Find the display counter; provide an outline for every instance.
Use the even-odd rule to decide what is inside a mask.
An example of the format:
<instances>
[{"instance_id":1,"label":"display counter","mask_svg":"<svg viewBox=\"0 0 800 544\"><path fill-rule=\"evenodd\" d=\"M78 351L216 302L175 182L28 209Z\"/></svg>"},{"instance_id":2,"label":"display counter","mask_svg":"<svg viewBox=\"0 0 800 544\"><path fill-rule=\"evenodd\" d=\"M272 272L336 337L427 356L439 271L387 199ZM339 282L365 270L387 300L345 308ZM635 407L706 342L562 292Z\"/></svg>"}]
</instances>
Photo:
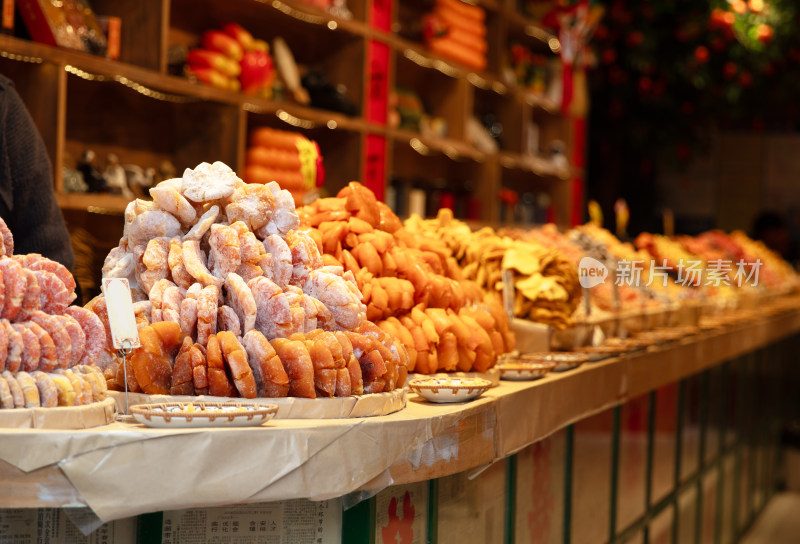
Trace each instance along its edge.
<instances>
[{"instance_id":1,"label":"display counter","mask_svg":"<svg viewBox=\"0 0 800 544\"><path fill-rule=\"evenodd\" d=\"M755 310L737 313L735 317L678 340L559 373L531 382L502 382L472 403L431 405L410 392L406 408L390 415L355 419L311 420L276 419L259 428L161 430L119 423L78 431L30 429L0 430L0 483L5 491L0 498L0 508L31 508L87 505L104 521L156 511L247 502L263 502L302 498L320 500L348 495L358 490L374 492L388 486L434 479L483 466L505 458L575 422L740 355L756 350L800 331L800 299L786 298Z\"/></svg>"}]
</instances>

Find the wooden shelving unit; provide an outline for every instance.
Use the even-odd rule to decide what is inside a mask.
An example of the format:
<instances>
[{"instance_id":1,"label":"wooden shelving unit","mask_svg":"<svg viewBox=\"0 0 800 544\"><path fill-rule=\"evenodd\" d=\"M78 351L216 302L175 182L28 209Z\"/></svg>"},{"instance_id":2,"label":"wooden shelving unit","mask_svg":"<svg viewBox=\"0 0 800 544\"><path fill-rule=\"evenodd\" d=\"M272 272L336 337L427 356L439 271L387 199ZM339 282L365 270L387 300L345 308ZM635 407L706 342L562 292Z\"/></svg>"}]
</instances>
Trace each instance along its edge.
<instances>
[{"instance_id":1,"label":"wooden shelving unit","mask_svg":"<svg viewBox=\"0 0 800 544\"><path fill-rule=\"evenodd\" d=\"M479 73L437 56L402 34L400 2L393 3L392 33L371 26L371 1L349 0L353 19L343 19L296 0L255 1L251 0L94 0L91 5L98 14L119 16L123 22L120 60L116 61L34 43L11 36L0 36L0 72L14 80L45 140L54 168L54 179L60 205L65 209L122 212L127 200L113 195L65 194L60 165L76 160L85 149L94 149L102 164L107 153L116 153L121 162L155 168L165 159L173 163L178 173L203 161L221 160L242 171L249 130L260 125L296 130L319 142L325 160L327 193L334 193L349 181L363 178L367 138L374 134L386 139L386 185L396 176L412 177L424 187L427 180L463 186L483 203L478 220L497 223L500 207L494 204L501 188L550 192L557 222L567 224L570 205L569 180L583 175L574 168L557 168L542 154L553 140L560 139L570 148L569 131L556 103L528 93L503 78L503 57L512 38L555 58L548 41L556 39L538 24L517 13L514 0L482 0L478 3L487 11L488 69ZM168 73L168 50L175 45L195 46L202 32L228 21L237 21L257 37L270 41L279 34L286 40L299 64L321 69L331 81L345 85L349 97L361 108L355 117L298 105L286 100L268 100L202 85ZM444 118L448 134L442 138L397 129L368 120L366 108L370 69L369 46L376 41L390 48L389 89L401 85L418 92L430 114ZM504 126L502 147L498 153L482 153L467 139L466 120L470 115L492 112ZM402 18L425 13L425 2L402 2ZM539 127L539 148L532 151L526 126L534 120Z\"/></svg>"}]
</instances>

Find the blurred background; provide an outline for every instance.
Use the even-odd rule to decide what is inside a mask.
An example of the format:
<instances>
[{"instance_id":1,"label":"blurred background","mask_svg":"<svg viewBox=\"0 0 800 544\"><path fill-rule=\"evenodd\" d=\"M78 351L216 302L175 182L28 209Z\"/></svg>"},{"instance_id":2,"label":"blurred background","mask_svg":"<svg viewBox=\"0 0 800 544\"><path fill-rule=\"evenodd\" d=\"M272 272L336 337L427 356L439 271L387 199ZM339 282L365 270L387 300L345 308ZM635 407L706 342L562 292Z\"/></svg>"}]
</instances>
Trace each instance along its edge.
<instances>
[{"instance_id":1,"label":"blurred background","mask_svg":"<svg viewBox=\"0 0 800 544\"><path fill-rule=\"evenodd\" d=\"M588 118L587 197L596 199L606 213L606 223L613 222L612 208L619 196L627 200L630 210L629 232L663 232L663 210L672 209L676 232L695 234L711 228L741 229L764 240L795 262L800 234L800 138L797 133L799 110L796 100L800 86L800 7L796 1L778 0L658 0L636 1L614 0L596 3L605 10L592 38L593 66L588 72L590 103Z\"/></svg>"}]
</instances>

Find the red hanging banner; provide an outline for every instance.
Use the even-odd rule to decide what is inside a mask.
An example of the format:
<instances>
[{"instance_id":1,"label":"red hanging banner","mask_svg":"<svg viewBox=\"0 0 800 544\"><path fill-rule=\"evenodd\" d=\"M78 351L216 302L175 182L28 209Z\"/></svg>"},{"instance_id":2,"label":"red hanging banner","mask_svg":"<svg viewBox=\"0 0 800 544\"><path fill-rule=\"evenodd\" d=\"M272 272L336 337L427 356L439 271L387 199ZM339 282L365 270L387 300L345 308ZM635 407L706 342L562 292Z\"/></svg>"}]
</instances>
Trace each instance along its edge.
<instances>
[{"instance_id":1,"label":"red hanging banner","mask_svg":"<svg viewBox=\"0 0 800 544\"><path fill-rule=\"evenodd\" d=\"M384 201L385 197L386 163L386 141L385 137L377 134L367 134L365 138L365 147L363 173L363 178L365 186L374 192L378 200Z\"/></svg>"},{"instance_id":2,"label":"red hanging banner","mask_svg":"<svg viewBox=\"0 0 800 544\"><path fill-rule=\"evenodd\" d=\"M572 119L572 135L573 145L571 161L575 168L582 170L585 170L586 121L584 117L577 117ZM571 226L580 225L583 221L584 199L584 183L582 173L572 178L571 182L572 186L572 207L570 221Z\"/></svg>"},{"instance_id":3,"label":"red hanging banner","mask_svg":"<svg viewBox=\"0 0 800 544\"><path fill-rule=\"evenodd\" d=\"M391 30L392 0L373 0L371 3L370 19L369 24L375 29L388 32Z\"/></svg>"},{"instance_id":4,"label":"red hanging banner","mask_svg":"<svg viewBox=\"0 0 800 544\"><path fill-rule=\"evenodd\" d=\"M389 67L390 51L387 44L373 40L368 43L368 56L369 68L366 116L367 120L384 125L387 119L389 87Z\"/></svg>"},{"instance_id":5,"label":"red hanging banner","mask_svg":"<svg viewBox=\"0 0 800 544\"><path fill-rule=\"evenodd\" d=\"M386 126L389 103L389 78L390 50L387 44L376 40L370 40L368 44L367 59L369 69L366 93L366 121ZM374 192L378 200L384 201L385 197L387 144L385 136L375 134L366 134L364 141L363 166L362 178L365 185ZM372 28L386 32L391 32L392 8L392 0L374 0L370 2L369 23Z\"/></svg>"}]
</instances>

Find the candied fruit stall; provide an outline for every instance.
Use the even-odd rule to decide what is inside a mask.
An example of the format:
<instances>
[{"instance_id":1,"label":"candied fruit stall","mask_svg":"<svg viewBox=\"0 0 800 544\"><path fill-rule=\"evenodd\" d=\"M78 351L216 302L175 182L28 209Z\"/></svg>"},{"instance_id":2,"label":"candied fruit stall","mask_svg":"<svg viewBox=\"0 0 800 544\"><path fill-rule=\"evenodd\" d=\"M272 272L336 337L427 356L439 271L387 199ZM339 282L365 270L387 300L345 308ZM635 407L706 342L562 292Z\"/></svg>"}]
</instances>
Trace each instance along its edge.
<instances>
[{"instance_id":1,"label":"candied fruit stall","mask_svg":"<svg viewBox=\"0 0 800 544\"><path fill-rule=\"evenodd\" d=\"M472 228L443 209L434 220L412 216L404 222L361 183L351 182L334 196L297 207L293 196L276 183L247 184L223 162L203 163L151 188L151 199L134 199L125 210L123 238L107 255L102 271L105 283L124 286L123 295L108 290L81 306L73 305L75 281L65 267L38 255L14 255L12 232L3 224L0 403L0 453L1 509L36 509L50 520L55 512L67 511L68 523L86 533L171 542L186 538L208 538L226 522L229 530L271 523L285 540L291 519L319 535L317 542L390 542L391 518L398 510L416 536L453 531L470 513L457 510L458 498L479 496L484 481L500 490L474 509L491 542L538 529L519 520L536 505L517 491L554 467L527 473L520 459L544 462L542 447L564 446L564 486L539 481L538 488L567 512L580 512L582 502L571 495L584 462L575 446L586 438L585 424L612 414L617 431L634 432L637 426L620 417L646 400L655 419L658 405L680 413L680 437L696 413L686 411L686 388L704 375L720 389L756 370L774 378L791 372L786 355L800 333L800 303L795 272L767 249L741 234L710 233L696 238L639 237L634 248L591 223L563 232L550 225L532 230ZM675 270L644 288L616 280L589 288L581 285L582 258L589 256L603 264L663 259ZM709 263L726 257L751 263L748 278L761 271L761 287L736 281L736 270L728 270L718 286L696 285L674 274L687 258ZM751 404L773 431L781 413ZM748 435L742 431L739 440L715 450L718 456L733 455ZM648 474L653 471L655 441L650 441ZM127 317L136 338L123 337Z\"/></svg>"}]
</instances>

